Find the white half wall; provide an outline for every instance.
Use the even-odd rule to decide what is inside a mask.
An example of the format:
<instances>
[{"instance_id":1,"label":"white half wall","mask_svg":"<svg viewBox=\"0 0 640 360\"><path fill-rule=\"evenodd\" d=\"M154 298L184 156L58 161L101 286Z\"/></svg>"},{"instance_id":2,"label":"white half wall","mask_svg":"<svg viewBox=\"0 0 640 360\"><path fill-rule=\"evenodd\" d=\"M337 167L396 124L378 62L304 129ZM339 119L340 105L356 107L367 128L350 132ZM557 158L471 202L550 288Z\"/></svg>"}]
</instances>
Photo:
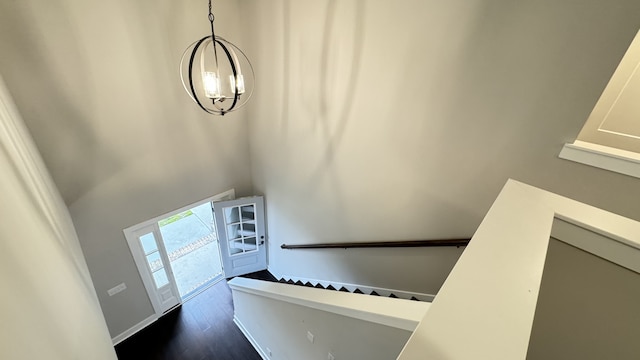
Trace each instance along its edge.
<instances>
[{"instance_id":1,"label":"white half wall","mask_svg":"<svg viewBox=\"0 0 640 360\"><path fill-rule=\"evenodd\" d=\"M336 359L361 359L384 360L395 359L422 317L428 311L430 303L412 301L338 292L241 278L234 278L229 284L233 291L234 319L266 360L327 359L330 352Z\"/></svg>"},{"instance_id":2,"label":"white half wall","mask_svg":"<svg viewBox=\"0 0 640 360\"><path fill-rule=\"evenodd\" d=\"M509 180L487 214L464 254L463 254L398 359L405 360L439 359L456 360L476 359L481 360L512 360L527 359L535 316L539 305L549 314L549 296L540 298L541 289L562 280L561 276L547 281L544 276L555 276L554 272L543 274L546 261L557 264L556 254L547 255L551 237L589 253L633 270L633 279L637 284L640 254L640 222L636 221L515 181ZM622 281L598 267L597 273L584 272L581 276L594 276L593 286L575 291L582 279L564 287L564 301L571 296L604 296L612 299L601 301L589 301L590 307L578 306L567 311L584 318L585 325L594 329L586 330L577 329L570 335L562 335L567 330L581 325L573 319L557 316L563 323L553 330L568 341L558 343L540 341L539 333L532 339L537 347L532 355L544 354L541 358L584 358L583 343L593 341L600 345L597 352L593 350L589 356L602 359L602 354L614 354L612 358L628 359L628 353L637 354L637 343L632 341L632 335L624 332L611 333L607 330L620 331L621 325L608 323L622 316L619 311L611 311L611 316L606 316L608 305L622 306L630 312L634 303L617 297L638 297L638 286L626 290L624 294L597 290L604 289L601 283ZM624 349L612 349L619 343L626 343ZM603 312L603 316L590 316L593 311ZM571 356L547 356L550 354L575 354ZM637 322L631 326L626 329L637 327ZM568 264L572 258L565 258Z\"/></svg>"}]
</instances>

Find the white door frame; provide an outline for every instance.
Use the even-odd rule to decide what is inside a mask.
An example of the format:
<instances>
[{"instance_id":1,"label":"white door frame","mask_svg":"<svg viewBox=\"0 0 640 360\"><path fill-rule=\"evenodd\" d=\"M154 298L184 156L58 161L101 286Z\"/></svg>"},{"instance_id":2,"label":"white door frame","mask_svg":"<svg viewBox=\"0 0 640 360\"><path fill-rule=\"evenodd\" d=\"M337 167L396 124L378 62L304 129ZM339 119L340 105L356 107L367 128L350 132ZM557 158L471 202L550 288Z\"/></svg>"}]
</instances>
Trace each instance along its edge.
<instances>
[{"instance_id":1,"label":"white door frame","mask_svg":"<svg viewBox=\"0 0 640 360\"><path fill-rule=\"evenodd\" d=\"M123 230L128 245L130 249L141 277L144 285L157 317L159 317L167 311L182 303L177 286L164 244L161 233L159 229L158 222L166 218L180 213L202 204L234 199L235 197L235 190L231 189L224 192L180 208L127 228ZM177 297L177 303L171 306L163 305L162 299L167 296L159 293L152 275L147 265L145 254L138 237L149 232L151 228L158 243L158 249L166 270L171 289Z\"/></svg>"}]
</instances>

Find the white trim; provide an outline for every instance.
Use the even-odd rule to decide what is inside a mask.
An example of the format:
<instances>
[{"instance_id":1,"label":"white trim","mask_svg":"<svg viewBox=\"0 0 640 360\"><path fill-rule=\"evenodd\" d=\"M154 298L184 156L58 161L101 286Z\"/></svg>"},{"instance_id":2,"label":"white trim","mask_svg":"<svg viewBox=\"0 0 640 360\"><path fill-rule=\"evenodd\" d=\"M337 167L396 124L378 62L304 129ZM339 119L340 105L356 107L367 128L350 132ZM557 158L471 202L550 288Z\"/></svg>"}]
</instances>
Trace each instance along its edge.
<instances>
[{"instance_id":1,"label":"white trim","mask_svg":"<svg viewBox=\"0 0 640 360\"><path fill-rule=\"evenodd\" d=\"M125 340L143 329L156 321L159 317L155 314L154 314L140 322L129 329L116 336L112 338L112 341L114 346Z\"/></svg>"},{"instance_id":2,"label":"white trim","mask_svg":"<svg viewBox=\"0 0 640 360\"><path fill-rule=\"evenodd\" d=\"M551 233L551 237L585 251L640 274L640 245L626 242L596 231L592 231L578 225L568 222L556 217L553 222Z\"/></svg>"},{"instance_id":3,"label":"white trim","mask_svg":"<svg viewBox=\"0 0 640 360\"><path fill-rule=\"evenodd\" d=\"M247 340L249 341L256 351L262 358L264 360L269 360L268 356L259 345L258 343L249 332L238 318L234 315L233 321L244 335Z\"/></svg>"},{"instance_id":4,"label":"white trim","mask_svg":"<svg viewBox=\"0 0 640 360\"><path fill-rule=\"evenodd\" d=\"M573 144L569 143L565 144L559 155L560 158L615 172L635 177L640 179L640 154L628 151L576 140Z\"/></svg>"},{"instance_id":5,"label":"white trim","mask_svg":"<svg viewBox=\"0 0 640 360\"><path fill-rule=\"evenodd\" d=\"M232 290L247 293L341 315L409 331L413 331L429 308L431 304L427 302L423 302L342 292L306 287L236 277L227 283Z\"/></svg>"},{"instance_id":6,"label":"white trim","mask_svg":"<svg viewBox=\"0 0 640 360\"><path fill-rule=\"evenodd\" d=\"M186 205L180 208L164 214L157 216L153 218L129 227L122 231L131 231L147 226L151 224L156 223L168 217L178 214L196 207L205 203L236 199L235 198L235 189L231 189L226 191L188 205Z\"/></svg>"},{"instance_id":7,"label":"white trim","mask_svg":"<svg viewBox=\"0 0 640 360\"><path fill-rule=\"evenodd\" d=\"M640 78L637 71L640 67L640 30L633 39L626 52L590 114L577 138L582 141L599 144L635 152L640 152L640 138L638 134L640 130L637 122L629 121L625 118L636 118L639 113L633 93L640 84Z\"/></svg>"}]
</instances>

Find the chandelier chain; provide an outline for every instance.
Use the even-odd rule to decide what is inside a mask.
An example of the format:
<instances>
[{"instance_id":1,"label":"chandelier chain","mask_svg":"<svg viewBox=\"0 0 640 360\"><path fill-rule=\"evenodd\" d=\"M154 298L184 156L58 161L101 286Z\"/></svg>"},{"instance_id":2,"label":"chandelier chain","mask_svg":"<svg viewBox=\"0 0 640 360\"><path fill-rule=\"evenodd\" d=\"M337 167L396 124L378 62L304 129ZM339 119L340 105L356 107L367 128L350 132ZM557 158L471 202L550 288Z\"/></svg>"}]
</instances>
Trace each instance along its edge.
<instances>
[{"instance_id":1,"label":"chandelier chain","mask_svg":"<svg viewBox=\"0 0 640 360\"><path fill-rule=\"evenodd\" d=\"M212 11L212 0L208 0L208 4L209 10L208 18L210 22L211 34L211 38L212 40L214 57L216 69L218 68L218 60L216 42L216 38L214 30L214 25L213 23L215 18Z\"/></svg>"}]
</instances>

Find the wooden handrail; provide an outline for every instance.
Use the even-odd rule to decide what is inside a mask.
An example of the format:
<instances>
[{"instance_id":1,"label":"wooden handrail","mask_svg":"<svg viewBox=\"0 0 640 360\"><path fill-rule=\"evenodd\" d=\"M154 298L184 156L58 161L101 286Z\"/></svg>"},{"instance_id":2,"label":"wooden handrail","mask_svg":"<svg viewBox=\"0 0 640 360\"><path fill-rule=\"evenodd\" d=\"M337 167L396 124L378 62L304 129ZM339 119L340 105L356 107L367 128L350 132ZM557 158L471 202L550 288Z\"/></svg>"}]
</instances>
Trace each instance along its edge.
<instances>
[{"instance_id":1,"label":"wooden handrail","mask_svg":"<svg viewBox=\"0 0 640 360\"><path fill-rule=\"evenodd\" d=\"M468 245L470 239L442 239L438 240L422 240L400 241L365 242L353 242L331 243L301 244L290 245L284 244L280 245L282 249L312 249L335 248L373 248L396 247L429 247L452 246L460 247Z\"/></svg>"}]
</instances>

